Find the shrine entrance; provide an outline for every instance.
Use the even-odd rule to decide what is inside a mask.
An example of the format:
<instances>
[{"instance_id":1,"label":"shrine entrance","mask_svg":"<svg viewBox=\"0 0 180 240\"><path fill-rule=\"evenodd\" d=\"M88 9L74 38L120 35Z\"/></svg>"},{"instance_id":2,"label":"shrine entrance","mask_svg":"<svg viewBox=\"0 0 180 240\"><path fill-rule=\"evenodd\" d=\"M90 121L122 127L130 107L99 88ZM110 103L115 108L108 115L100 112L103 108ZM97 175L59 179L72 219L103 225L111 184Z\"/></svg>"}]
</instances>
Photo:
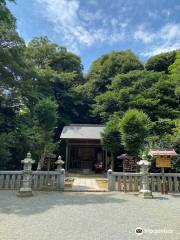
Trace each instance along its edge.
<instances>
[{"instance_id":1,"label":"shrine entrance","mask_svg":"<svg viewBox=\"0 0 180 240\"><path fill-rule=\"evenodd\" d=\"M90 171L101 172L107 170L108 160L107 150L102 143L101 138L101 134L103 131L103 126L99 125L83 124L72 124L64 127L60 137L62 139L66 142L66 161L65 165L66 171L76 172L80 171L85 173L92 172Z\"/></svg>"},{"instance_id":2,"label":"shrine entrance","mask_svg":"<svg viewBox=\"0 0 180 240\"><path fill-rule=\"evenodd\" d=\"M101 146L82 146L84 145L79 146L75 146L71 145L70 147L69 145L69 158L68 169L80 169L78 170L88 169L92 171L94 170L94 166L97 162L98 163L102 162L104 166L103 169L104 171L105 169L105 164L106 166L105 159L105 154Z\"/></svg>"}]
</instances>

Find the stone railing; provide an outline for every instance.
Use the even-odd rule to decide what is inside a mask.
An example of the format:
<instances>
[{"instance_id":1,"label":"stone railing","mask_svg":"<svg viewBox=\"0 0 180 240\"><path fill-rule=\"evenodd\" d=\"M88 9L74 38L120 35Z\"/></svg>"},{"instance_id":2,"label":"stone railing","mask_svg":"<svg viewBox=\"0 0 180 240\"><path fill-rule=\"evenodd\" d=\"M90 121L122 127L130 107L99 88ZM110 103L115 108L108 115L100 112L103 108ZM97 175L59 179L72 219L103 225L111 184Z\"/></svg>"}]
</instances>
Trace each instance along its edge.
<instances>
[{"instance_id":1,"label":"stone railing","mask_svg":"<svg viewBox=\"0 0 180 240\"><path fill-rule=\"evenodd\" d=\"M6 189L4 190L11 189L20 189L23 175L23 172L21 171L0 171L0 189Z\"/></svg>"},{"instance_id":2,"label":"stone railing","mask_svg":"<svg viewBox=\"0 0 180 240\"><path fill-rule=\"evenodd\" d=\"M62 169L59 171L49 171L51 172L45 171L32 171L30 174L31 188L34 190L47 190L45 189L57 191L60 190L64 190L64 170ZM22 187L23 177L23 171L0 171L0 189L9 190L7 189L18 190Z\"/></svg>"},{"instance_id":3,"label":"stone railing","mask_svg":"<svg viewBox=\"0 0 180 240\"><path fill-rule=\"evenodd\" d=\"M113 191L134 192L139 192L142 186L142 179L143 173L130 173L118 172L114 172L110 169L108 172L108 187L109 191ZM148 173L149 183L149 187L152 192L161 192L164 185L168 192L180 193L180 173L167 173L161 174L163 173Z\"/></svg>"},{"instance_id":4,"label":"stone railing","mask_svg":"<svg viewBox=\"0 0 180 240\"><path fill-rule=\"evenodd\" d=\"M159 173L151 173L149 174L150 180L150 189L154 192L158 192L162 191L162 184L164 183L165 186L168 192L180 192L180 173L163 173L165 174Z\"/></svg>"}]
</instances>

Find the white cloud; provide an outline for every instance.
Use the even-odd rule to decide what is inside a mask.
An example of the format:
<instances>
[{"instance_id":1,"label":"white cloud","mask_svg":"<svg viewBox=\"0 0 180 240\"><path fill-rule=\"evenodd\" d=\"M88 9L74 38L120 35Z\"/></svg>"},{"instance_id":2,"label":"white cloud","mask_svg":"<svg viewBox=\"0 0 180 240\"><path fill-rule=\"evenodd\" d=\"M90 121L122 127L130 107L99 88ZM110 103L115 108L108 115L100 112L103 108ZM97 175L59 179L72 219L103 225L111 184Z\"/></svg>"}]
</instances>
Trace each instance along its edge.
<instances>
[{"instance_id":1,"label":"white cloud","mask_svg":"<svg viewBox=\"0 0 180 240\"><path fill-rule=\"evenodd\" d=\"M145 26L139 26L137 30L134 34L134 39L142 41L145 45L146 45L145 50L141 55L146 56L156 55L157 54L173 50L178 49L180 48L180 33L179 28L180 30L180 24L174 23L169 23L165 25L158 31L154 32L145 30Z\"/></svg>"},{"instance_id":2,"label":"white cloud","mask_svg":"<svg viewBox=\"0 0 180 240\"><path fill-rule=\"evenodd\" d=\"M180 44L180 24L169 24L171 23L167 24L161 29L159 36L163 39L167 41L179 41Z\"/></svg>"},{"instance_id":3,"label":"white cloud","mask_svg":"<svg viewBox=\"0 0 180 240\"><path fill-rule=\"evenodd\" d=\"M173 44L172 42L172 45L168 44L164 43L166 44L164 44L160 46L154 46L149 50L142 52L142 54L140 55L147 57L148 57L159 54L165 52L167 52L175 50L180 48L180 44L176 43Z\"/></svg>"},{"instance_id":4,"label":"white cloud","mask_svg":"<svg viewBox=\"0 0 180 240\"><path fill-rule=\"evenodd\" d=\"M145 44L153 42L154 38L155 38L155 34L151 32L151 33L146 31L145 28L145 26L144 25L141 25L137 27L139 28L135 31L134 35L134 39L137 40L139 40L145 43Z\"/></svg>"},{"instance_id":5,"label":"white cloud","mask_svg":"<svg viewBox=\"0 0 180 240\"><path fill-rule=\"evenodd\" d=\"M111 16L108 16L100 10L93 12L87 9L83 9L81 5L79 0L35 0L41 5L42 12L49 22L53 24L55 32L60 35L61 39L63 39L63 43L70 49L77 52L80 46L92 46L95 42L101 43L106 41L110 44L119 41L123 39L125 34L125 29L127 25L127 21L121 22L117 19ZM89 4L95 4L98 2L94 0L88 0ZM103 20L106 19L106 21Z\"/></svg>"}]
</instances>

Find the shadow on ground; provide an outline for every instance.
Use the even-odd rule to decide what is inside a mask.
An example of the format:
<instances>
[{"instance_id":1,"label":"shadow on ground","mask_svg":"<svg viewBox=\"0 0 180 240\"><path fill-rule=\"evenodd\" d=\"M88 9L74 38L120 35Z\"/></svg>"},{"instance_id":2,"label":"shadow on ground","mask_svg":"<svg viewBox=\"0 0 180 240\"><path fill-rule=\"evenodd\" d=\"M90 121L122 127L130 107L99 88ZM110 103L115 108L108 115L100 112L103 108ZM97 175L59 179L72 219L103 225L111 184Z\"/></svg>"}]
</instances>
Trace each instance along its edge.
<instances>
[{"instance_id":1,"label":"shadow on ground","mask_svg":"<svg viewBox=\"0 0 180 240\"><path fill-rule=\"evenodd\" d=\"M154 196L153 194L153 198L149 198L152 200L154 199L155 200L169 200L169 198L162 195L163 196ZM144 198L139 197L138 193L136 194L132 194L135 196L142 199Z\"/></svg>"},{"instance_id":2,"label":"shadow on ground","mask_svg":"<svg viewBox=\"0 0 180 240\"><path fill-rule=\"evenodd\" d=\"M0 191L0 213L7 214L30 215L35 214L39 214L48 210L56 206L64 207L65 206L72 206L81 205L81 206L89 204L91 205L95 204L99 204L101 206L104 204L112 205L114 203L122 204L128 200L121 199L112 194L108 193L80 193L46 192L34 192L34 197L24 198L19 198L16 196L16 192L10 191Z\"/></svg>"}]
</instances>

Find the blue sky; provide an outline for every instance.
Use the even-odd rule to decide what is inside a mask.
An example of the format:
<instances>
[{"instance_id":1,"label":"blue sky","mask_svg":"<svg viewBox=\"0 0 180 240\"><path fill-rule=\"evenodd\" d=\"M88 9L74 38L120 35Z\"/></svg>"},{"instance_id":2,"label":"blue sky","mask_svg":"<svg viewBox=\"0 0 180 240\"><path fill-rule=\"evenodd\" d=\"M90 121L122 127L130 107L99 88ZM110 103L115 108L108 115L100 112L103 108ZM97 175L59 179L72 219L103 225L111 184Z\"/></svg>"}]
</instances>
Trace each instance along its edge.
<instances>
[{"instance_id":1,"label":"blue sky","mask_svg":"<svg viewBox=\"0 0 180 240\"><path fill-rule=\"evenodd\" d=\"M50 40L63 46L66 46L68 50L80 55L81 59L86 71L92 62L102 54L113 51L119 51L127 49L131 49L143 61L155 54L180 48L180 0L17 0L16 4L9 3L8 5L14 15L17 19L17 26L19 34L24 38L27 43L35 36L47 36Z\"/></svg>"}]
</instances>

